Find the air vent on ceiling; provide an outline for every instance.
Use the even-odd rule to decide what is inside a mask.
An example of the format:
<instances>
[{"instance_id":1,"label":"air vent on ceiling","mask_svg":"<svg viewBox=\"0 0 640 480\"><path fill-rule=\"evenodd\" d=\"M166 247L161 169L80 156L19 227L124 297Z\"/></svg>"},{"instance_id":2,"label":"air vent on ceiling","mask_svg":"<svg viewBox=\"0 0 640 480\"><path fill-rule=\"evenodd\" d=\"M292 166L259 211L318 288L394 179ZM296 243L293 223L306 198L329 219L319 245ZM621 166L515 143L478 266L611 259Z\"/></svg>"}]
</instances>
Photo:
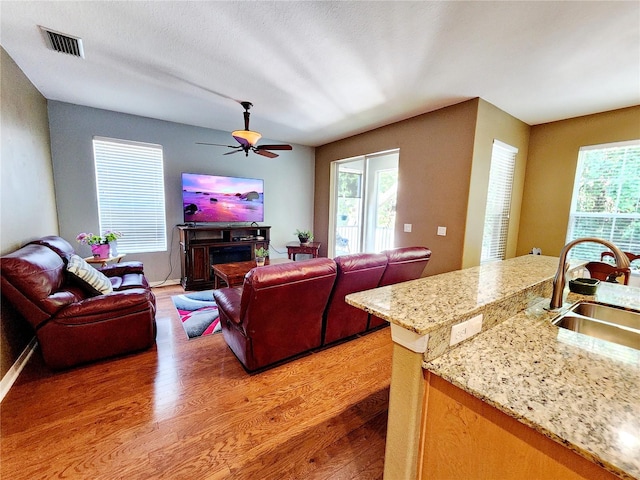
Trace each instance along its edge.
<instances>
[{"instance_id":1,"label":"air vent on ceiling","mask_svg":"<svg viewBox=\"0 0 640 480\"><path fill-rule=\"evenodd\" d=\"M55 51L68 54L79 57L84 58L84 53L81 38L75 37L51 30L44 27L40 27L44 35L48 47Z\"/></svg>"}]
</instances>

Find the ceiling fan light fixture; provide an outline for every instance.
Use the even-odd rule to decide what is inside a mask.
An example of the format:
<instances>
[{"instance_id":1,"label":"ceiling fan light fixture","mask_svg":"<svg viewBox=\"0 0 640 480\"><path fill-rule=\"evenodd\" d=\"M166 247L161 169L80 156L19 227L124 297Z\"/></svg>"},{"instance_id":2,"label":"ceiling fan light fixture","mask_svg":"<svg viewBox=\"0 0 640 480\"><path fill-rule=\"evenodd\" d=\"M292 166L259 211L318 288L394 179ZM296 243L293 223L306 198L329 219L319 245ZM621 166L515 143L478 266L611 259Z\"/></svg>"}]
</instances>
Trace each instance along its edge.
<instances>
[{"instance_id":1,"label":"ceiling fan light fixture","mask_svg":"<svg viewBox=\"0 0 640 480\"><path fill-rule=\"evenodd\" d=\"M245 110L243 114L244 118L244 129L233 131L232 135L239 145L235 146L198 142L197 144L222 146L234 149L234 151L225 154L244 152L247 157L250 151L268 158L275 158L279 155L268 150L292 150L292 146L287 144L264 145L256 146L257 142L261 139L262 135L258 132L249 130L249 121L250 115L249 110L252 105L250 102L240 102Z\"/></svg>"},{"instance_id":2,"label":"ceiling fan light fixture","mask_svg":"<svg viewBox=\"0 0 640 480\"><path fill-rule=\"evenodd\" d=\"M251 146L253 146L261 139L262 135L258 132L253 131L249 130L237 130L232 132L232 135L239 143L244 144L243 140Z\"/></svg>"}]
</instances>

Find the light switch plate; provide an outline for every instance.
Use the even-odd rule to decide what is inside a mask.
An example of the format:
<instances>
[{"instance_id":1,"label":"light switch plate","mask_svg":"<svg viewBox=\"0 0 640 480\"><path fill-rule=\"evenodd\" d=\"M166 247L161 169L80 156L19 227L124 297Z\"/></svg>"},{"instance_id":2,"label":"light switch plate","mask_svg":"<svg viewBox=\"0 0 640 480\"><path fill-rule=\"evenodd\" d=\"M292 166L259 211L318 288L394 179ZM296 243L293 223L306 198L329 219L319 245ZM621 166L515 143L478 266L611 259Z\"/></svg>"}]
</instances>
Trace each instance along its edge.
<instances>
[{"instance_id":1,"label":"light switch plate","mask_svg":"<svg viewBox=\"0 0 640 480\"><path fill-rule=\"evenodd\" d=\"M410 233L411 231L412 233L412 224L404 224L404 232Z\"/></svg>"},{"instance_id":2,"label":"light switch plate","mask_svg":"<svg viewBox=\"0 0 640 480\"><path fill-rule=\"evenodd\" d=\"M443 226L438 226L437 231L437 235L440 236L446 236L446 234L447 228Z\"/></svg>"}]
</instances>

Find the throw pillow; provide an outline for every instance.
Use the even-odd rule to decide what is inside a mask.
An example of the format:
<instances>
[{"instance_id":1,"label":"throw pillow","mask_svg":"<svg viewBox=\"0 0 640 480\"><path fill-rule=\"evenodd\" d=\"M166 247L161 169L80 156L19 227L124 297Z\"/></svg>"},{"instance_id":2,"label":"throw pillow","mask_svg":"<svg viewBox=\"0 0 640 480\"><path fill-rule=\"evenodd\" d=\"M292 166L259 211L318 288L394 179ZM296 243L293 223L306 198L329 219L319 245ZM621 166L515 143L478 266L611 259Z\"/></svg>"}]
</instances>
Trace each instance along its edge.
<instances>
[{"instance_id":1,"label":"throw pillow","mask_svg":"<svg viewBox=\"0 0 640 480\"><path fill-rule=\"evenodd\" d=\"M73 254L68 257L67 271L84 286L94 293L103 294L108 294L113 292L113 288L109 278L86 262L86 261L77 255Z\"/></svg>"}]
</instances>

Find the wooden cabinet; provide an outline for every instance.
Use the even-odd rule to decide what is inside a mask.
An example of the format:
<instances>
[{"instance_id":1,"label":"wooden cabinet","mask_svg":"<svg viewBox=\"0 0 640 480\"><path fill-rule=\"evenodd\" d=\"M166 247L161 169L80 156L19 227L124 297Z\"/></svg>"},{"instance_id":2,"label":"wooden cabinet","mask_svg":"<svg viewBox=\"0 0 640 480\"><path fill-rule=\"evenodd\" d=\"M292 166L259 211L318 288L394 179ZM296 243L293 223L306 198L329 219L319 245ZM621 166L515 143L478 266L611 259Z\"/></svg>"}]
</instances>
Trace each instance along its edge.
<instances>
[{"instance_id":1,"label":"wooden cabinet","mask_svg":"<svg viewBox=\"0 0 640 480\"><path fill-rule=\"evenodd\" d=\"M557 442L453 385L440 377L426 372L426 379L421 438L421 462L418 479L487 479L592 480L615 480L616 476Z\"/></svg>"},{"instance_id":2,"label":"wooden cabinet","mask_svg":"<svg viewBox=\"0 0 640 480\"><path fill-rule=\"evenodd\" d=\"M187 250L189 253L189 261L185 262L185 265L190 265L190 276L185 269L182 272L182 284L186 289L186 285L187 278L190 278L190 283L200 282L200 283L209 281L209 271L210 269L208 248L205 246L197 245L193 245Z\"/></svg>"},{"instance_id":3,"label":"wooden cabinet","mask_svg":"<svg viewBox=\"0 0 640 480\"><path fill-rule=\"evenodd\" d=\"M214 280L211 266L215 264L237 262L255 259L255 249L260 247L269 248L270 226L241 226L231 227L191 226L179 225L180 241L181 273L181 284L185 290L200 290L213 288Z\"/></svg>"}]
</instances>

